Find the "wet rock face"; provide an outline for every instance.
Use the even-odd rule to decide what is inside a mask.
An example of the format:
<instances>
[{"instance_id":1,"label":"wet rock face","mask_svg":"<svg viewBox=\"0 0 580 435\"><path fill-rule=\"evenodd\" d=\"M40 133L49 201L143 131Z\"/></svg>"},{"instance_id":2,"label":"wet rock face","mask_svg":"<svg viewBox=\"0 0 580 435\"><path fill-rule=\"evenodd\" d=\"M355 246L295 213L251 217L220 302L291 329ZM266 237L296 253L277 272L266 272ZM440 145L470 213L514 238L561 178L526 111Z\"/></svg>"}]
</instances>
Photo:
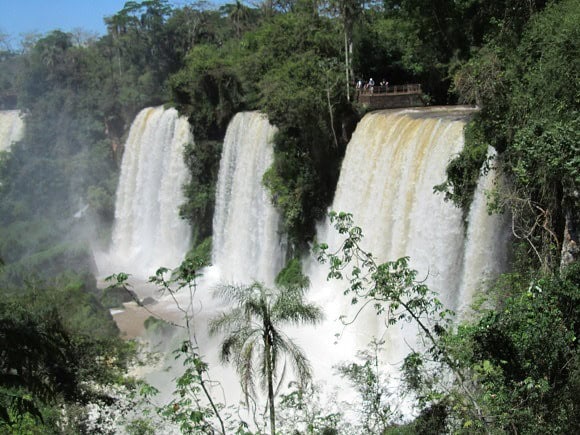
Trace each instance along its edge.
<instances>
[{"instance_id":1,"label":"wet rock face","mask_svg":"<svg viewBox=\"0 0 580 435\"><path fill-rule=\"evenodd\" d=\"M580 253L579 237L580 223L580 217L579 213L569 212L566 216L566 220L564 232L564 237L562 246L561 263L561 267L564 267L578 260Z\"/></svg>"},{"instance_id":2,"label":"wet rock face","mask_svg":"<svg viewBox=\"0 0 580 435\"><path fill-rule=\"evenodd\" d=\"M150 305L154 305L158 303L154 298L150 297L146 297L141 301L141 305L144 306Z\"/></svg>"}]
</instances>

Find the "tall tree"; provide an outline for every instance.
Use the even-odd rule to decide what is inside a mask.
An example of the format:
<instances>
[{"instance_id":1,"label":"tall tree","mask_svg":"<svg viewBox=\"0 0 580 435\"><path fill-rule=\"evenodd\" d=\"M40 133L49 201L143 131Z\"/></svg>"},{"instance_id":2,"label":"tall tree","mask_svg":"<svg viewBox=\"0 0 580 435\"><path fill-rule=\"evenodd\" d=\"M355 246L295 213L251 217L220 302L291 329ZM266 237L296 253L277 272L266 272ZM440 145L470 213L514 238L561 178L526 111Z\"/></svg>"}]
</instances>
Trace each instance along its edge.
<instances>
[{"instance_id":1,"label":"tall tree","mask_svg":"<svg viewBox=\"0 0 580 435\"><path fill-rule=\"evenodd\" d=\"M221 357L224 362L231 362L235 365L240 378L242 388L247 400L255 395L255 364L259 364L259 370L263 388L267 388L271 434L275 435L275 382L279 387L278 377L281 356L287 354L301 385L305 385L311 379L311 370L308 360L299 347L281 331L280 326L285 325L315 324L322 319L322 310L318 307L303 300L305 289L297 287L287 287L270 289L257 282L249 286L226 286L217 291L218 296L234 304L233 308L212 320L210 324L210 335L225 331L227 334L221 346Z\"/></svg>"},{"instance_id":2,"label":"tall tree","mask_svg":"<svg viewBox=\"0 0 580 435\"><path fill-rule=\"evenodd\" d=\"M353 48L353 36L354 26L357 20L359 20L362 15L364 4L359 0L330 0L328 3L330 10L338 14L342 25L344 40L345 78L346 76L346 91L347 99L350 99L350 84L354 77L352 66Z\"/></svg>"},{"instance_id":3,"label":"tall tree","mask_svg":"<svg viewBox=\"0 0 580 435\"><path fill-rule=\"evenodd\" d=\"M246 21L250 15L250 8L244 5L238 0L236 2L223 5L220 10L224 12L232 23L235 29L236 36L239 40L241 37L243 28L246 26Z\"/></svg>"}]
</instances>

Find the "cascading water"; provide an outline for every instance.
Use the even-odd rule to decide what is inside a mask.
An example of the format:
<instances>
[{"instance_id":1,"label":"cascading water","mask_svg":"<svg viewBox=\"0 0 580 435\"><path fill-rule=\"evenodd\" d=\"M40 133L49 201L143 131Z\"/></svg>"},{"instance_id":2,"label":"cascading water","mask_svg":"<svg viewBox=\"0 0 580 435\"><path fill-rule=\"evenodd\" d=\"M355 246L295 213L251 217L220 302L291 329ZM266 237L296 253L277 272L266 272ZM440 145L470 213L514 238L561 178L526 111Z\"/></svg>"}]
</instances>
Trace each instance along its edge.
<instances>
[{"instance_id":1,"label":"cascading water","mask_svg":"<svg viewBox=\"0 0 580 435\"><path fill-rule=\"evenodd\" d=\"M379 263L409 255L411 267L419 272L418 279L425 279L430 289L435 290L446 307L455 310L464 308L470 302L462 299L471 296L466 286L475 286L482 271L490 278L499 270L504 257L501 240L495 235L497 221L486 215L483 183L478 190L469 218L471 225L465 234L461 211L433 192L433 187L445 180L447 163L463 148L463 127L474 110L465 108L432 108L374 112L365 116L358 125L348 146L343 162L339 181L331 209L352 213L356 225L361 227L364 235L363 247L374 254ZM417 346L417 328L411 324L397 325L386 328L385 320L368 307L359 314L351 325L345 327L339 319L342 314L350 321L361 306L351 307L350 298L341 296L349 283L326 280L329 266L317 264L315 260L306 260L305 269L311 279L310 298L326 309L326 321L315 333L298 333L320 379L328 379L336 363L353 359L357 351L363 351L373 339L384 340L382 358L394 374L406 355ZM319 227L317 239L336 249L343 239L327 220ZM342 334L339 340L334 337L337 333ZM484 249L477 248L483 243Z\"/></svg>"},{"instance_id":2,"label":"cascading water","mask_svg":"<svg viewBox=\"0 0 580 435\"><path fill-rule=\"evenodd\" d=\"M468 223L464 254L463 273L457 305L457 309L460 317L468 317L470 313L469 307L473 300L474 295L479 291L485 290L490 281L506 270L507 258L506 240L510 237L509 232L509 223L506 215L498 214L488 214L487 209L487 193L492 191L500 181L495 168L497 161L495 152L491 147L488 152L488 158L489 170L479 178L468 216Z\"/></svg>"},{"instance_id":3,"label":"cascading water","mask_svg":"<svg viewBox=\"0 0 580 435\"><path fill-rule=\"evenodd\" d=\"M227 405L236 404L241 397L241 391L235 373L220 363L219 353L220 337L208 337L207 329L208 321L224 309L222 302L212 297L212 289L217 283L234 284L249 284L255 280L272 286L276 276L284 264L285 241L280 232L280 217L271 204L269 197L261 182L264 173L272 163L273 157L272 140L276 130L263 115L257 112L244 112L236 115L231 121L226 132L218 177L213 236L213 266L202 271L202 276L197 282L198 291L195 297L195 303L190 306L189 293L181 292L175 298L183 307L194 306L194 311L190 320L195 333L196 343L204 359L209 365L212 380L220 382L220 387L212 390L218 399ZM147 380L161 390L169 398L167 387L172 385L179 370L171 354L166 363L174 369L155 370L147 375ZM164 296L152 309L163 317L179 324L183 323L182 312L177 312L172 304L174 300ZM172 343L183 342L183 331L177 330Z\"/></svg>"},{"instance_id":4,"label":"cascading water","mask_svg":"<svg viewBox=\"0 0 580 435\"><path fill-rule=\"evenodd\" d=\"M183 160L184 144L194 142L187 119L180 117L175 109L166 110L161 107L144 109L138 114L131 127L125 146L117 192L112 244L103 268L109 272L124 271L142 278L154 273L158 267L177 267L189 249L190 237L190 229L187 223L179 217L179 206L185 202L182 188L188 178L188 170Z\"/></svg>"},{"instance_id":5,"label":"cascading water","mask_svg":"<svg viewBox=\"0 0 580 435\"><path fill-rule=\"evenodd\" d=\"M256 280L271 286L284 263L285 240L280 233L280 217L271 204L268 194L262 184L262 176L271 164L273 159L272 140L276 130L268 121L265 116L257 112L244 112L236 115L229 124L225 138L218 178L213 236L213 262L219 270L221 281L229 283L249 283Z\"/></svg>"},{"instance_id":6,"label":"cascading water","mask_svg":"<svg viewBox=\"0 0 580 435\"><path fill-rule=\"evenodd\" d=\"M24 131L24 122L18 110L8 110L4 111L0 111L0 151L7 151L13 143L22 139Z\"/></svg>"},{"instance_id":7,"label":"cascading water","mask_svg":"<svg viewBox=\"0 0 580 435\"><path fill-rule=\"evenodd\" d=\"M444 181L446 165L463 147L463 128L473 110L464 108L435 108L376 112L366 115L357 128L347 149L332 209L353 213L356 224L362 227L365 234L364 247L375 254L379 262L410 256L412 265L449 308L462 309L469 304L473 288L479 286L479 277L492 278L503 265L502 234L496 233L502 218L487 216L483 191L494 181L493 171L482 179L469 214L470 226L465 230L461 211L432 192L434 186ZM199 347L209 365L212 379L222 381L219 394L226 406L240 399L240 390L232 369L220 365L218 356L219 338L207 336L207 321L224 308L207 291L216 281L242 283L258 280L270 285L284 262L284 240L280 235L280 218L271 205L261 183L262 176L272 161L271 141L275 130L262 114L252 112L237 114L228 127L220 166L214 221L213 252L214 269L207 269L199 287L197 305L204 307L192 318ZM350 391L342 391L346 382L336 374L335 364L354 360L358 351L365 350L373 338L384 340L381 357L394 381L401 363L411 347L418 346L415 327L409 324L392 326L385 332L385 322L369 307L359 315L354 323L345 327L339 319L341 315L353 316L355 311L343 293L347 283L325 280L329 267L307 259L303 267L311 280L310 298L323 307L326 319L321 326L298 328L286 331L303 348L313 367L314 379L328 397L336 392L338 400L353 400ZM319 226L317 238L335 248L340 244L341 237L325 222ZM147 378L156 386L171 385L171 375L163 371ZM147 112L140 115L133 128L143 130ZM168 318L176 314L167 308ZM403 402L404 412L411 412Z\"/></svg>"}]
</instances>

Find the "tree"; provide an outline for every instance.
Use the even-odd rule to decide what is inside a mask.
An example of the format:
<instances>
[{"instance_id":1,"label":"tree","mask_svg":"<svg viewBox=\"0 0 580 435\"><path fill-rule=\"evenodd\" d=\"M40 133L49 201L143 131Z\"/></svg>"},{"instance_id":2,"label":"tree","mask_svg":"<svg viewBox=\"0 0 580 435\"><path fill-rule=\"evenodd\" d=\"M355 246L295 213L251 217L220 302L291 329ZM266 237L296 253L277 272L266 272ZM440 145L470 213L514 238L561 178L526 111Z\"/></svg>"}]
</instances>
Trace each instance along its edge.
<instances>
[{"instance_id":1,"label":"tree","mask_svg":"<svg viewBox=\"0 0 580 435\"><path fill-rule=\"evenodd\" d=\"M359 0L332 0L329 3L331 9L336 9L340 17L342 23L344 38L344 52L345 66L346 88L346 96L350 101L350 84L354 78L354 74L352 68L353 46L353 33L355 22L360 19L364 5Z\"/></svg>"},{"instance_id":2,"label":"tree","mask_svg":"<svg viewBox=\"0 0 580 435\"><path fill-rule=\"evenodd\" d=\"M223 406L214 400L211 390L213 383L208 376L209 367L202 359L196 336L194 313L194 304L197 291L197 280L199 276L199 269L205 265L202 259L187 257L180 266L172 271L166 268L162 267L157 270L155 275L149 278L149 282L157 285L161 293L169 295L182 317L182 324L166 321L157 314L145 308L151 315L145 323L184 328L186 337L178 348L174 350L175 360L183 359L184 372L175 379L174 399L166 405L157 409L160 415L179 425L182 432L187 433L217 433L225 435L226 431L220 410ZM110 288L122 288L134 296L128 281L129 275L125 273L119 273L108 276L106 280L113 283ZM157 394L158 390L151 386L145 385L145 390L141 392L144 397ZM176 296L181 292L185 292L189 295L187 304L182 304ZM136 302L141 303L137 298Z\"/></svg>"},{"instance_id":3,"label":"tree","mask_svg":"<svg viewBox=\"0 0 580 435\"><path fill-rule=\"evenodd\" d=\"M55 402L58 396L62 394L69 400L77 395L79 380L76 376L77 362L70 337L64 329L59 316L52 312L39 319L22 308L14 305L2 303L0 307L0 342L2 350L0 360L0 419L9 424L13 424L28 414L42 421L41 403Z\"/></svg>"},{"instance_id":4,"label":"tree","mask_svg":"<svg viewBox=\"0 0 580 435\"><path fill-rule=\"evenodd\" d=\"M303 301L305 289L296 286L270 289L258 283L247 286L226 286L219 289L217 295L227 301L234 303L234 307L228 312L223 313L210 322L210 334L214 335L220 332L226 332L227 334L221 346L221 357L224 362L233 362L240 377L241 386L247 400L255 395L255 363L259 364L259 372L263 387L267 388L271 434L275 435L275 409L274 404L275 392L283 379L281 375L278 383L281 355L287 354L302 387L311 379L311 370L308 360L299 347L279 329L281 325L315 324L322 319L321 308Z\"/></svg>"},{"instance_id":5,"label":"tree","mask_svg":"<svg viewBox=\"0 0 580 435\"><path fill-rule=\"evenodd\" d=\"M238 0L236 0L236 3L231 3L223 5L219 10L224 12L228 17L228 18L232 23L235 29L237 39L240 39L243 30L250 15L250 8L244 5Z\"/></svg>"},{"instance_id":6,"label":"tree","mask_svg":"<svg viewBox=\"0 0 580 435\"><path fill-rule=\"evenodd\" d=\"M480 403L487 409L486 414L494 417L489 426L490 432L533 433L579 433L580 421L578 394L580 390L580 355L577 338L580 331L580 264L574 263L557 275L543 275L521 278L517 274L505 275L488 294L501 298L501 309L483 311L478 321L460 328L457 333L450 337L450 346L456 349L456 357L462 364L469 365L480 387Z\"/></svg>"},{"instance_id":7,"label":"tree","mask_svg":"<svg viewBox=\"0 0 580 435\"><path fill-rule=\"evenodd\" d=\"M389 391L388 385L380 366L379 355L381 349L385 342L373 339L366 350L357 353L357 358L360 362L341 363L337 368L340 375L350 383L358 392L360 400L360 433L379 433L384 434L397 418L402 416L392 404L394 392Z\"/></svg>"}]
</instances>

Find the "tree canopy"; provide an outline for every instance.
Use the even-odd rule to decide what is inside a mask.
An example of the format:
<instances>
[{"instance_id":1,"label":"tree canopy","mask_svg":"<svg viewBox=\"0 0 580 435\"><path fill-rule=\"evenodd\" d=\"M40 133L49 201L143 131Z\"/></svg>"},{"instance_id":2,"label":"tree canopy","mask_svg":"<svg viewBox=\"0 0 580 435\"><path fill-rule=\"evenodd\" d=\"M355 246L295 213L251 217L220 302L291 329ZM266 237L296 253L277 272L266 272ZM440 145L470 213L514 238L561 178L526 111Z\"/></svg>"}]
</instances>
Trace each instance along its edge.
<instances>
[{"instance_id":1,"label":"tree canopy","mask_svg":"<svg viewBox=\"0 0 580 435\"><path fill-rule=\"evenodd\" d=\"M474 381L473 398L457 389L448 394L436 389L421 358L414 354L407 362L408 384L424 405L418 418L408 427L420 432L432 423L442 431L497 431L578 433L577 409L578 375L577 325L578 271L574 262L578 257L579 200L580 4L575 0L391 0L364 2L356 0L268 0L259 4L237 1L213 8L199 1L175 8L166 0L127 1L120 11L106 18L107 34L90 39L57 30L44 35L28 35L17 52L0 40L0 108L20 110L26 124L24 137L0 155L0 295L0 337L2 341L0 417L9 427L19 413L34 418L52 416L50 407L87 394L82 381L97 379L106 369L91 362L109 354L104 343L117 333L108 313L100 304L94 278L94 263L86 234L106 246L114 218L114 200L123 143L135 114L148 105L173 104L190 121L196 140L184 152L192 176L180 214L192 224L195 243L207 251L211 234L217 172L225 129L236 111L259 110L278 128L273 163L262 179L273 203L281 213L289 240L289 262L281 280L296 280L300 286L270 290L258 285L229 293L234 310L213 325L215 330L230 332L222 349L226 358L238 363L248 394L253 391L248 363L257 350L267 383L273 384L277 356L288 350L304 374L307 360L275 328L278 322L305 320L313 322L319 313L299 314L304 280L296 260L314 238L316 222L324 217L335 190L343 155L355 125L367 110L354 100L354 79L385 78L392 84L421 83L430 104L476 104L480 109L466 129L466 147L448 166L447 181L434 188L466 211L491 146L497 153L497 168L507 182L490 195L490 208L512 214L512 273L501 278L472 322L431 335L439 359ZM440 310L428 289L416 283L405 259L374 266L385 280L361 295L408 303L409 294L420 319ZM403 270L407 293L383 293L390 277ZM76 306L72 315L62 313L67 303ZM99 338L86 331L105 330ZM259 323L244 323L253 314ZM472 398L480 408L474 415Z\"/></svg>"}]
</instances>

